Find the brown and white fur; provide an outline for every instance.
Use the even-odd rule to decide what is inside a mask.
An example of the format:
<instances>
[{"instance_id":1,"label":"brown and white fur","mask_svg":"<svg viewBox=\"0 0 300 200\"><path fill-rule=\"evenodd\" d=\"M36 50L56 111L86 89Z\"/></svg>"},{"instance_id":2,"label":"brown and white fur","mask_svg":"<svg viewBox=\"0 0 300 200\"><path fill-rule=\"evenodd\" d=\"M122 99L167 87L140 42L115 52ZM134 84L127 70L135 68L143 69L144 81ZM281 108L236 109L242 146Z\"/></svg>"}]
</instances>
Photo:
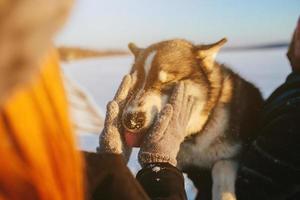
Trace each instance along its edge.
<instances>
[{"instance_id":1,"label":"brown and white fur","mask_svg":"<svg viewBox=\"0 0 300 200\"><path fill-rule=\"evenodd\" d=\"M182 144L177 159L179 168L184 169L190 166L195 166L200 168L211 169L213 182L212 195L214 200L227 200L236 199L235 194L235 181L238 164L238 157L245 144L250 142L254 136L253 128L256 126L256 117L259 111L263 101L259 90L226 67L215 62L215 57L220 48L226 42L226 38L220 41L210 45L196 45L184 40L172 40L160 42L152 45L145 49L139 48L132 43L128 45L135 58L131 73L136 80L136 84L131 92L131 96L128 100L123 113L123 126L129 131L138 134L143 134L152 124L154 120L167 102L174 85L180 81L185 81L187 84L189 95L196 97L196 105L189 122L187 130L189 135Z\"/></svg>"}]
</instances>

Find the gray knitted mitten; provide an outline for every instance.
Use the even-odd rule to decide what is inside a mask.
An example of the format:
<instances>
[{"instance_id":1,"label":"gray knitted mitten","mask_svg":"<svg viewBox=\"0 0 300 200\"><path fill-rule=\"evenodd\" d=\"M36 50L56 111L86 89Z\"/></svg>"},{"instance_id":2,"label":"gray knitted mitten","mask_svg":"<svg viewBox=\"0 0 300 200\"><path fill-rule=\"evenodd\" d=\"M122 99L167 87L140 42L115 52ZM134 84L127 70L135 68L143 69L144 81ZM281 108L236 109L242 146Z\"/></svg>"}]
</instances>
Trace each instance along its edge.
<instances>
[{"instance_id":1,"label":"gray knitted mitten","mask_svg":"<svg viewBox=\"0 0 300 200\"><path fill-rule=\"evenodd\" d=\"M144 166L149 163L156 162L167 162L175 166L177 163L176 158L179 151L180 145L183 141L186 135L186 128L189 120L194 106L194 98L187 95L185 82L180 82L176 87L170 99L170 102L164 108L160 114L152 129L148 134L145 139L142 145L138 156L140 164Z\"/></svg>"},{"instance_id":2,"label":"gray knitted mitten","mask_svg":"<svg viewBox=\"0 0 300 200\"><path fill-rule=\"evenodd\" d=\"M99 140L100 145L97 151L100 153L106 153L123 154L126 161L128 161L131 152L131 148L127 146L124 141L123 134L123 130L121 122L121 112L125 104L129 91L134 84L132 79L130 75L126 75L123 79L121 84L113 100L107 104L107 111L105 121L104 128L100 136Z\"/></svg>"}]
</instances>

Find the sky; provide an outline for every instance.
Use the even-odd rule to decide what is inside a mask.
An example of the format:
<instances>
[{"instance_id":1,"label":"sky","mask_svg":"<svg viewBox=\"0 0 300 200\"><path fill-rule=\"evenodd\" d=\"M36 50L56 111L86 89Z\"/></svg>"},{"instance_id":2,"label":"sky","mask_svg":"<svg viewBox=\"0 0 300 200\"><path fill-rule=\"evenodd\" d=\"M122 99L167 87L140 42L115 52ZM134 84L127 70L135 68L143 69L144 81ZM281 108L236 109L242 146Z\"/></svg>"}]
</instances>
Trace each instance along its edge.
<instances>
[{"instance_id":1,"label":"sky","mask_svg":"<svg viewBox=\"0 0 300 200\"><path fill-rule=\"evenodd\" d=\"M300 0L253 0L249 1L243 0L77 0L68 21L62 30L58 34L56 41L57 45L77 46L90 48L105 49L127 49L128 42L133 42L141 47L145 47L153 43L168 39L177 38L183 38L198 44L214 42L224 37L228 39L228 46L236 46L253 45L277 42L284 42L289 41L300 13Z\"/></svg>"}]
</instances>

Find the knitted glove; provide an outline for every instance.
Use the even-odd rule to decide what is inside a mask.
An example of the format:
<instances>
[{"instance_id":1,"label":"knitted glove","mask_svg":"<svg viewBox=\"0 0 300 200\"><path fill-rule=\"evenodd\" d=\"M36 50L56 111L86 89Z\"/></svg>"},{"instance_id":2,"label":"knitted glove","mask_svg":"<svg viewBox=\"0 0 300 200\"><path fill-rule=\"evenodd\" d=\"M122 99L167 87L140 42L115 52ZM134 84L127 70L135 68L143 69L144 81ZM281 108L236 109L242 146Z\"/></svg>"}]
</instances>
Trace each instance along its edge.
<instances>
[{"instance_id":1,"label":"knitted glove","mask_svg":"<svg viewBox=\"0 0 300 200\"><path fill-rule=\"evenodd\" d=\"M150 163L157 162L167 162L175 166L177 163L176 158L179 151L180 145L183 141L187 134L186 130L188 122L194 106L194 98L187 95L185 83L181 82L176 87L171 97L169 104L166 105L160 114L159 118L155 123L152 130L149 132L141 146L141 148L138 157L140 164L143 166Z\"/></svg>"},{"instance_id":2,"label":"knitted glove","mask_svg":"<svg viewBox=\"0 0 300 200\"><path fill-rule=\"evenodd\" d=\"M122 154L127 162L129 158L132 149L128 147L124 141L123 134L123 130L121 120L122 111L124 107L129 91L134 84L132 79L130 75L126 75L123 79L121 84L113 100L107 104L107 111L103 130L100 136L100 147L96 150L100 153L105 153Z\"/></svg>"}]
</instances>

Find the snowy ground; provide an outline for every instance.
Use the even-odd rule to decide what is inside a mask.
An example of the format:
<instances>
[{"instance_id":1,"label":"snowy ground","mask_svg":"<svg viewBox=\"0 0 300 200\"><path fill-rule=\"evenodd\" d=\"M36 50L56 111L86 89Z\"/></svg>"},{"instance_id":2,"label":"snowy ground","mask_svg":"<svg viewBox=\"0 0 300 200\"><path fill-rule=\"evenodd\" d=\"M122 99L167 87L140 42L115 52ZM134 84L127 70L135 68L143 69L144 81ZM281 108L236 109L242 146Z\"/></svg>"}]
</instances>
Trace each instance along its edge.
<instances>
[{"instance_id":1,"label":"snowy ground","mask_svg":"<svg viewBox=\"0 0 300 200\"><path fill-rule=\"evenodd\" d=\"M245 78L258 86L261 90L264 96L267 97L277 86L283 82L290 69L285 54L287 49L275 49L271 50L261 50L237 52L226 52L222 53L218 56L217 60L229 66ZM128 72L133 60L131 56L119 57L83 60L70 63L63 64L66 73L79 83L94 97L96 102L100 107L103 113L105 113L106 104L113 96L124 74ZM98 136L93 134L86 133L79 136L80 148L89 151L95 151L95 149L98 144ZM140 169L136 159L137 150L136 148L128 165L134 174ZM187 179L186 188L189 199L193 199L195 192L191 184Z\"/></svg>"}]
</instances>

